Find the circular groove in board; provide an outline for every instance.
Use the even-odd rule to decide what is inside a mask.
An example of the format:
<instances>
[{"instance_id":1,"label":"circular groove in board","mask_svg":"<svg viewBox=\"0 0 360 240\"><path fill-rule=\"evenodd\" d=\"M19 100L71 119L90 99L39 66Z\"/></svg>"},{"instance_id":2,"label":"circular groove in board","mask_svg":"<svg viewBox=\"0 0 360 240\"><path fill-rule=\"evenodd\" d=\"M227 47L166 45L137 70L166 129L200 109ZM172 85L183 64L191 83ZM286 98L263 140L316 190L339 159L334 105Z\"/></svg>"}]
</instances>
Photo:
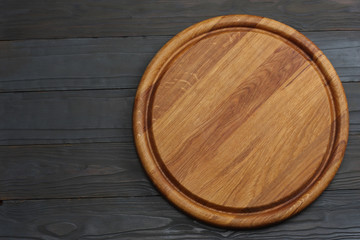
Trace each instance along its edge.
<instances>
[{"instance_id":1,"label":"circular groove in board","mask_svg":"<svg viewBox=\"0 0 360 240\"><path fill-rule=\"evenodd\" d=\"M247 15L230 15L213 18L194 25L175 36L157 53L147 68L139 85L135 101L133 120L135 142L142 163L149 176L161 192L175 205L196 218L218 226L247 228L269 225L283 220L299 212L319 196L333 178L343 158L348 136L348 109L344 90L334 68L324 54L309 40L291 27L271 19Z\"/></svg>"}]
</instances>

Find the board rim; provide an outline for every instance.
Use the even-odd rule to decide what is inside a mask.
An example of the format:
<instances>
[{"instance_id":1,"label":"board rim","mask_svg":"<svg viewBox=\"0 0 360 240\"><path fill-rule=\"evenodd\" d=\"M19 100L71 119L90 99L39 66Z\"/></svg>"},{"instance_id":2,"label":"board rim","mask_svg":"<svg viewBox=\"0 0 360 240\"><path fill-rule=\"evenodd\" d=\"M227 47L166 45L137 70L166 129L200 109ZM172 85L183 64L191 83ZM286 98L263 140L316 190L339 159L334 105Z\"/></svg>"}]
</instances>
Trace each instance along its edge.
<instances>
[{"instance_id":1,"label":"board rim","mask_svg":"<svg viewBox=\"0 0 360 240\"><path fill-rule=\"evenodd\" d=\"M335 175L340 165L344 155L348 138L349 120L348 108L345 93L340 80L329 60L312 42L303 35L289 26L274 20L267 18L250 15L227 15L209 19L196 24L184 30L178 34L162 47L149 64L140 82L136 95L133 113L133 128L136 147L141 161L149 177L162 194L173 204L194 217L214 225L226 227L247 228L264 226L279 222L301 211L312 202L323 192ZM335 137L330 156L327 160L324 168L317 180L306 191L295 197L290 201L271 209L250 213L229 212L215 209L195 201L177 188L165 174L160 167L152 149L147 129L149 128L148 109L152 91L162 69L176 52L180 50L183 45L202 34L229 27L244 27L261 29L278 35L288 40L300 48L316 65L320 70L328 84L335 109Z\"/></svg>"}]
</instances>

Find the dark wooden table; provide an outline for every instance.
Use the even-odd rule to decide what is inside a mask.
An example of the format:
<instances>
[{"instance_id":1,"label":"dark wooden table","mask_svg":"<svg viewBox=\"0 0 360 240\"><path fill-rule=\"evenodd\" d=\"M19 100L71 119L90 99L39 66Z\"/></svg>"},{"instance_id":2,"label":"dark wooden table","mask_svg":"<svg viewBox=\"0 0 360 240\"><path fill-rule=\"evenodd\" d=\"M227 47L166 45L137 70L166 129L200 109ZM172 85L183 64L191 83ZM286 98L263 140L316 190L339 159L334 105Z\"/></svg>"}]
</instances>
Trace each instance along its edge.
<instances>
[{"instance_id":1,"label":"dark wooden table","mask_svg":"<svg viewBox=\"0 0 360 240\"><path fill-rule=\"evenodd\" d=\"M283 1L279 0L240 1L231 0L143 1L126 0L122 1L70 0L49 1L1 0L0 5L0 195L2 202L0 209L0 239L221 239L360 239L360 1L352 0ZM161 197L144 173L134 147L132 132L132 110L136 89L144 69L159 48L179 31L199 21L215 16L226 14L250 14L268 17L281 21L301 31L324 51L338 72L346 92L350 111L350 134L346 155L339 171L330 186L313 204L298 215L278 225L255 230L233 230L216 228L197 221L180 212Z\"/></svg>"}]
</instances>

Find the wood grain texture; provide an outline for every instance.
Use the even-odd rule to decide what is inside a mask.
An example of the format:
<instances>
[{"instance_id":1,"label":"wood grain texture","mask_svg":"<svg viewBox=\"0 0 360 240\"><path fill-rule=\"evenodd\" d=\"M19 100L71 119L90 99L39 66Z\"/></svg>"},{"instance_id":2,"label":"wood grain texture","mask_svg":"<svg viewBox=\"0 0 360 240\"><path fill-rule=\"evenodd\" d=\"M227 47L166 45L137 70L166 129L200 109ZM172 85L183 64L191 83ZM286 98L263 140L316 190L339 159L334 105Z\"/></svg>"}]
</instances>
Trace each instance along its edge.
<instances>
[{"instance_id":1,"label":"wood grain texture","mask_svg":"<svg viewBox=\"0 0 360 240\"><path fill-rule=\"evenodd\" d=\"M175 34L181 30L195 23L215 16L233 14L252 14L272 18L285 23L299 30L360 30L360 5L359 1L321 0L309 1L305 2L281 0L238 1L234 0L221 0L179 1L159 0L150 2L145 0L126 0L118 1L114 0L98 1L91 0L79 1L66 0L47 2L38 1L32 2L24 0L2 0L0 4L0 40L45 38L92 37L160 35Z\"/></svg>"},{"instance_id":2,"label":"wood grain texture","mask_svg":"<svg viewBox=\"0 0 360 240\"><path fill-rule=\"evenodd\" d=\"M1 131L0 140L0 145L39 144L63 143L110 142L132 142L131 121L131 116L135 92L135 89L125 89L121 90L83 91L28 92L22 93L4 93L0 95L2 121L0 121L0 127Z\"/></svg>"},{"instance_id":3,"label":"wood grain texture","mask_svg":"<svg viewBox=\"0 0 360 240\"><path fill-rule=\"evenodd\" d=\"M42 145L16 146L0 146L0 200L13 199L35 199L68 198L105 197L128 196L155 196L159 194L146 175L137 156L134 143L94 143L92 144ZM360 150L360 135L350 135L346 153L343 161L335 177L327 189L332 191L345 190L360 190Z\"/></svg>"},{"instance_id":4,"label":"wood grain texture","mask_svg":"<svg viewBox=\"0 0 360 240\"><path fill-rule=\"evenodd\" d=\"M72 39L16 41L4 41L0 42L0 68L1 72L0 85L1 92L28 91L69 90L136 88L147 63L160 46L166 42L163 38L155 39L151 38L144 38ZM130 61L133 64L125 64Z\"/></svg>"},{"instance_id":5,"label":"wood grain texture","mask_svg":"<svg viewBox=\"0 0 360 240\"><path fill-rule=\"evenodd\" d=\"M152 57L171 37L167 36L150 36L146 37L110 38L97 38L42 40L6 41L0 41L0 92L37 91L71 90L136 88L147 65ZM329 59L334 66L342 82L360 82L360 31L328 31L326 32L303 32L303 34L315 43ZM127 64L129 60L131 65Z\"/></svg>"},{"instance_id":6,"label":"wood grain texture","mask_svg":"<svg viewBox=\"0 0 360 240\"><path fill-rule=\"evenodd\" d=\"M189 214L209 223L230 227L258 227L281 221L300 211L320 195L335 175L344 154L348 136L348 109L343 87L332 65L317 47L294 29L270 19L246 15L232 15L209 19L184 30L166 44L157 54L147 68L138 88L134 109L134 136L139 155L148 174L158 188L169 200Z\"/></svg>"},{"instance_id":7,"label":"wood grain texture","mask_svg":"<svg viewBox=\"0 0 360 240\"><path fill-rule=\"evenodd\" d=\"M359 191L340 191L327 191L307 209L296 216L278 225L267 228L243 231L238 231L216 228L196 221L180 212L169 204L161 197L152 197L93 199L54 200L40 201L6 201L0 208L0 239L62 239L163 239L222 239L303 239L358 239L360 232L360 212L353 209L360 209Z\"/></svg>"},{"instance_id":8,"label":"wood grain texture","mask_svg":"<svg viewBox=\"0 0 360 240\"><path fill-rule=\"evenodd\" d=\"M101 144L50 145L36 145L24 146L0 147L0 200L13 199L33 199L56 198L101 197L128 196L140 196L159 195L153 187L144 173L136 153L135 148L133 143L112 143L106 144Z\"/></svg>"}]
</instances>

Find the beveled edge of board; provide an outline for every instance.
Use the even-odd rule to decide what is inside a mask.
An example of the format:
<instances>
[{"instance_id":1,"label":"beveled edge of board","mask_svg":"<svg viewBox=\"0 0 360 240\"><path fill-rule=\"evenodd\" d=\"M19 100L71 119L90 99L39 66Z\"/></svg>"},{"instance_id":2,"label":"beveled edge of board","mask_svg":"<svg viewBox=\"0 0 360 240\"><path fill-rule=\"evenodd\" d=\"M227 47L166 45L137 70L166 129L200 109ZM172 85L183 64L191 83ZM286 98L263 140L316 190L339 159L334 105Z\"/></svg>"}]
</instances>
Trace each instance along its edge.
<instances>
[{"instance_id":1,"label":"beveled edge of board","mask_svg":"<svg viewBox=\"0 0 360 240\"><path fill-rule=\"evenodd\" d=\"M347 102L344 90L340 80L334 68L324 54L320 51L316 45L303 35L291 27L277 21L267 18L249 15L227 15L209 19L196 24L180 32L162 47L149 64L140 82L135 99L133 115L133 128L136 147L141 161L148 175L160 192L174 204L187 213L203 221L219 226L237 228L249 228L265 226L279 222L299 212L316 199L327 187L335 175L340 165L344 155L348 139L349 123L349 115ZM180 191L166 176L162 171L153 152L147 131L150 121L147 117L149 102L154 86L163 68L177 51L190 40L210 31L232 27L245 27L262 29L278 35L288 40L296 45L315 63L322 73L331 92L335 108L335 140L330 155L323 170L313 184L303 192L283 204L267 210L249 213L226 212L203 205Z\"/></svg>"}]
</instances>

